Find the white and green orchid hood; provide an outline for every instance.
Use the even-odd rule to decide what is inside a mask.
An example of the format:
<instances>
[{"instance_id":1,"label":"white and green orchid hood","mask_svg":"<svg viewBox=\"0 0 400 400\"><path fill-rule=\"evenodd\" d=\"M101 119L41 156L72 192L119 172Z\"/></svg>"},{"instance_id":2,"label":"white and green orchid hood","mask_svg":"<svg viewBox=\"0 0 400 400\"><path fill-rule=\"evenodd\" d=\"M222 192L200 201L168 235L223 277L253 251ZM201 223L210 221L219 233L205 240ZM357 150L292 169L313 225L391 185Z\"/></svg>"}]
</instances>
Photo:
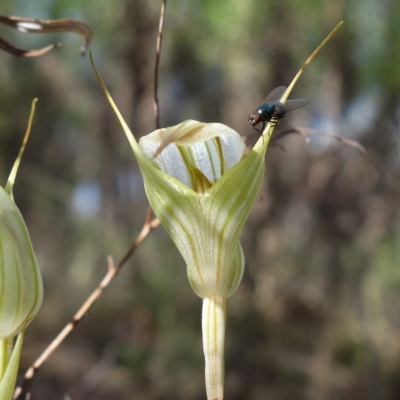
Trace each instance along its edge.
<instances>
[{"instance_id":1,"label":"white and green orchid hood","mask_svg":"<svg viewBox=\"0 0 400 400\"><path fill-rule=\"evenodd\" d=\"M146 192L152 208L175 243L186 262L189 280L195 292L202 298L219 296L225 298L229 297L236 289L242 277L244 265L244 257L238 238L255 200L263 178L264 162L262 153L253 152L243 159L245 145L241 137L229 127L217 123L207 124L189 120L176 126L158 130L142 138L139 143L139 147L146 160L139 162L144 178ZM246 166L240 165L241 160Z\"/></svg>"}]
</instances>

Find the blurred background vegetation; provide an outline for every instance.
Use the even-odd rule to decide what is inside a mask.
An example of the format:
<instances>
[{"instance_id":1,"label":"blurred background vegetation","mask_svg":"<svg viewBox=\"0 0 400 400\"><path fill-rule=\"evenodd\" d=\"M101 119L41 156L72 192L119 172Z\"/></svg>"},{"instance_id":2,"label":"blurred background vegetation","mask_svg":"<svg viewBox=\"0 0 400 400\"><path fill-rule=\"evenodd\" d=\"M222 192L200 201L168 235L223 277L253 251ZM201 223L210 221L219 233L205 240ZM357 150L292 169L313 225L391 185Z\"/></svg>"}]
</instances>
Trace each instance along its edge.
<instances>
[{"instance_id":1,"label":"blurred background vegetation","mask_svg":"<svg viewBox=\"0 0 400 400\"><path fill-rule=\"evenodd\" d=\"M296 126L311 128L357 140L367 148L367 154L338 142L314 135L308 145L298 134L286 136L267 150L265 183L241 237L247 264L242 284L228 303L226 354L226 400L250 400L389 400L400 399L400 163L399 144L400 104L400 2L389 0L304 0L234 0L168 0L160 68L161 125L165 127L189 119L225 123L255 142L257 134L248 123L248 116L275 86L287 85L309 54L341 19L346 23L303 75L291 98L310 98L310 105L289 114L275 132ZM41 311L27 331L21 368L25 370L63 327L105 274L109 253L118 261L135 238L144 222L147 205L140 173L124 134L99 87L87 57L78 55L82 40L75 34L29 35L0 26L0 35L20 48L36 48L61 40L63 46L37 59L22 59L0 52L0 178L3 186L23 138L32 98L39 97L33 129L15 187L15 199L26 220L43 273L46 295ZM33 400L61 400L66 392L72 400L196 400L205 399L201 337L201 302L188 285L184 262L161 227L150 235L88 316L40 370L33 388ZM94 31L93 55L105 82L137 138L154 130L153 99L155 47L161 1L139 0L6 0L0 4L0 14L46 19L75 18L88 23Z\"/></svg>"}]
</instances>

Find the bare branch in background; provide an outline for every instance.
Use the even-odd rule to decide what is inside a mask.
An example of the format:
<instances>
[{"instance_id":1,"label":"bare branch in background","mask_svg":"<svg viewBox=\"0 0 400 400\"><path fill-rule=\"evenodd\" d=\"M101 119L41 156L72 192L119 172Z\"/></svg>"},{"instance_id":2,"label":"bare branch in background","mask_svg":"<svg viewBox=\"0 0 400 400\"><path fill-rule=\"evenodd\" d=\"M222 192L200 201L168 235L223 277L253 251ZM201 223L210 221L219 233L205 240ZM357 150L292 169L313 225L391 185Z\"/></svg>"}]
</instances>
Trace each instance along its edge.
<instances>
[{"instance_id":1,"label":"bare branch in background","mask_svg":"<svg viewBox=\"0 0 400 400\"><path fill-rule=\"evenodd\" d=\"M159 114L158 93L158 77L160 57L161 51L162 37L162 33L165 13L166 5L166 0L163 0L163 3L161 9L159 24L159 29L157 38L156 49L155 70L154 93L154 111L156 122L156 129L160 129L160 118Z\"/></svg>"},{"instance_id":2,"label":"bare branch in background","mask_svg":"<svg viewBox=\"0 0 400 400\"><path fill-rule=\"evenodd\" d=\"M290 128L278 133L277 135L273 137L273 140L277 140L279 138L288 134L297 134L301 135L304 139L306 143L310 143L310 136L315 135L327 137L338 141L355 148L359 149L362 153L366 154L366 149L360 144L356 141L336 135L327 133L313 129L309 128L299 127L293 127L295 128Z\"/></svg>"},{"instance_id":3,"label":"bare branch in background","mask_svg":"<svg viewBox=\"0 0 400 400\"><path fill-rule=\"evenodd\" d=\"M83 22L71 19L47 20L36 19L13 16L8 17L0 15L0 23L9 26L22 32L33 33L39 33L44 34L58 32L75 32L84 38L84 44L81 48L81 54L84 55L90 45L92 38L92 32L89 26ZM59 46L62 44L54 44L38 50L22 50L15 47L0 37L0 48L5 51L11 54L22 57L34 57L42 55L54 48Z\"/></svg>"},{"instance_id":4,"label":"bare branch in background","mask_svg":"<svg viewBox=\"0 0 400 400\"><path fill-rule=\"evenodd\" d=\"M25 374L21 385L16 388L13 399L16 400L30 400L31 396L31 388L33 384L35 376L40 367L59 346L65 339L82 321L88 314L90 310L122 268L132 256L139 246L152 230L159 226L159 219L152 219L152 210L149 208L143 228L130 248L118 263L115 265L110 256L108 259L108 270L101 282L75 314L71 320L30 367Z\"/></svg>"},{"instance_id":5,"label":"bare branch in background","mask_svg":"<svg viewBox=\"0 0 400 400\"><path fill-rule=\"evenodd\" d=\"M72 331L81 323L95 303L100 298L104 291L126 263L132 256L138 247L149 234L154 229L159 226L159 219L152 219L152 209L149 207L144 225L140 233L130 248L118 263L115 265L111 257L108 257L108 271L99 284L89 297L79 309L70 321L30 367L25 374L21 385L15 389L13 400L31 400L31 389L37 372L42 365L61 344ZM78 33L85 38L85 45L82 51L85 52L90 43L92 35L90 29L86 24L76 21L66 19L49 21L35 20L24 18L12 17L8 18L0 16L0 22L25 32L42 33L73 31ZM166 4L166 0L163 0L160 17L159 30L156 47L155 86L154 92L155 98L155 103L154 108L157 128L159 128L159 116L157 92L158 88L158 71L161 48L162 32ZM18 50L9 45L8 51L13 54Z\"/></svg>"},{"instance_id":6,"label":"bare branch in background","mask_svg":"<svg viewBox=\"0 0 400 400\"><path fill-rule=\"evenodd\" d=\"M310 143L310 136L315 135L327 137L338 141L355 148L359 149L363 154L367 153L366 149L360 144L356 141L336 135L327 133L313 129L309 128L301 127L293 127L284 130L273 135L270 142L270 146L279 148L281 151L286 152L286 150L284 146L278 142L280 138L289 134L298 134L303 137L304 141L308 144ZM253 148L253 144L247 144L246 150L246 154ZM255 135L243 135L244 142L247 142L250 137Z\"/></svg>"},{"instance_id":7,"label":"bare branch in background","mask_svg":"<svg viewBox=\"0 0 400 400\"><path fill-rule=\"evenodd\" d=\"M61 44L56 44L50 45L40 49L34 50L23 50L13 46L2 38L0 38L0 49L1 49L11 54L19 57L23 57L27 58L32 57L37 57L42 55L53 49L53 48L61 46Z\"/></svg>"}]
</instances>

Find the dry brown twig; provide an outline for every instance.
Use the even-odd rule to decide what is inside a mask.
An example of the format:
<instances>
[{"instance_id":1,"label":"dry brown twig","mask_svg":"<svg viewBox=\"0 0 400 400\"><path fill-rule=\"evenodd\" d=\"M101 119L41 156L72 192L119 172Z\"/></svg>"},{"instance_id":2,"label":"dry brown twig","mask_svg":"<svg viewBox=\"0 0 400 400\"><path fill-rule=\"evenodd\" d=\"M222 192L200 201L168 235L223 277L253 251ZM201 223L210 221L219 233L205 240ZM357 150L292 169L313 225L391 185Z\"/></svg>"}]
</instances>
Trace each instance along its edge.
<instances>
[{"instance_id":1,"label":"dry brown twig","mask_svg":"<svg viewBox=\"0 0 400 400\"><path fill-rule=\"evenodd\" d=\"M28 58L33 57L37 57L45 54L56 47L62 46L59 42L58 44L53 44L40 49L32 50L24 50L16 47L12 45L4 39L0 38L0 49L5 51L15 56Z\"/></svg>"},{"instance_id":2,"label":"dry brown twig","mask_svg":"<svg viewBox=\"0 0 400 400\"><path fill-rule=\"evenodd\" d=\"M9 26L22 32L44 34L58 32L74 32L83 37L85 42L81 49L81 54L85 54L92 40L92 32L90 27L86 24L80 21L70 19L44 20L14 16L9 17L0 15L0 23ZM62 46L60 43L51 45L37 50L23 50L18 48L1 38L0 39L0 49L1 49L15 56L24 57L36 57L44 54L56 47Z\"/></svg>"},{"instance_id":3,"label":"dry brown twig","mask_svg":"<svg viewBox=\"0 0 400 400\"><path fill-rule=\"evenodd\" d=\"M301 127L292 127L294 128L289 128L281 132L273 138L278 139L288 134L298 134L303 137L304 140L307 144L310 143L310 136L314 135L326 137L330 138L345 144L351 147L359 149L362 153L366 154L366 149L359 143L357 141L340 136L332 134L309 128Z\"/></svg>"},{"instance_id":4,"label":"dry brown twig","mask_svg":"<svg viewBox=\"0 0 400 400\"><path fill-rule=\"evenodd\" d=\"M163 0L163 4L162 4L159 23L159 27L156 45L155 73L154 76L154 111L156 123L156 129L160 129L160 117L159 113L158 90L158 76L160 57L161 51L162 37L162 33L165 13L166 5L166 0Z\"/></svg>"},{"instance_id":5,"label":"dry brown twig","mask_svg":"<svg viewBox=\"0 0 400 400\"><path fill-rule=\"evenodd\" d=\"M76 313L71 320L60 332L50 344L29 368L25 374L21 385L15 389L13 400L31 400L31 388L33 384L36 373L43 364L65 339L82 321L112 281L118 274L122 268L132 256L138 247L149 234L153 230L161 224L157 218L152 219L152 210L149 206L147 213L146 219L141 231L129 249L119 262L115 265L110 255L107 260L108 266L108 271L97 287ZM166 0L163 0L160 17L159 29L158 33L156 49L155 83L154 98L154 108L157 128L159 128L159 111L157 94L158 88L158 72L161 47L163 23L164 19L166 4Z\"/></svg>"},{"instance_id":6,"label":"dry brown twig","mask_svg":"<svg viewBox=\"0 0 400 400\"><path fill-rule=\"evenodd\" d=\"M357 141L333 134L328 133L313 129L304 127L292 127L284 130L272 136L270 146L278 147L281 151L285 152L286 150L284 146L278 142L277 142L280 138L289 134L297 134L301 136L304 140L306 144L310 144L310 136L314 135L319 136L327 137L345 144L351 147L357 148L359 150L364 154L367 153L366 149L359 143ZM251 145L247 145L246 152L250 151L252 147ZM244 135L243 137L246 142L250 135Z\"/></svg>"}]
</instances>

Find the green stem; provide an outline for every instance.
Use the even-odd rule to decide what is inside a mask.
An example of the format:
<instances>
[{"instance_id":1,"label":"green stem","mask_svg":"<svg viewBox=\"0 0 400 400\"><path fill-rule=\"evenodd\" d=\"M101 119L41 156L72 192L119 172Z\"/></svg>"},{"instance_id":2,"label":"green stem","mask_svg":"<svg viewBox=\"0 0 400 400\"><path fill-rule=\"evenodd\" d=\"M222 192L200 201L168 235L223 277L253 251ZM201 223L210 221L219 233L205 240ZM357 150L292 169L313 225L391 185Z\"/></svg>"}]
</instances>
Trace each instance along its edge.
<instances>
[{"instance_id":1,"label":"green stem","mask_svg":"<svg viewBox=\"0 0 400 400\"><path fill-rule=\"evenodd\" d=\"M2 380L11 356L13 347L13 339L11 338L2 338L4 339L0 339L0 381Z\"/></svg>"},{"instance_id":2,"label":"green stem","mask_svg":"<svg viewBox=\"0 0 400 400\"><path fill-rule=\"evenodd\" d=\"M21 355L22 346L23 342L24 332L20 332L14 346L13 345L13 338L1 339L1 349L2 377L0 381L0 400L12 400L14 390L19 367L19 363ZM5 357L9 353L8 357L8 361L6 366L4 366Z\"/></svg>"},{"instance_id":3,"label":"green stem","mask_svg":"<svg viewBox=\"0 0 400 400\"><path fill-rule=\"evenodd\" d=\"M226 299L221 297L207 297L203 299L202 323L203 347L205 358L205 374L207 397L208 400L223 400L224 376L224 347L226 316Z\"/></svg>"}]
</instances>

